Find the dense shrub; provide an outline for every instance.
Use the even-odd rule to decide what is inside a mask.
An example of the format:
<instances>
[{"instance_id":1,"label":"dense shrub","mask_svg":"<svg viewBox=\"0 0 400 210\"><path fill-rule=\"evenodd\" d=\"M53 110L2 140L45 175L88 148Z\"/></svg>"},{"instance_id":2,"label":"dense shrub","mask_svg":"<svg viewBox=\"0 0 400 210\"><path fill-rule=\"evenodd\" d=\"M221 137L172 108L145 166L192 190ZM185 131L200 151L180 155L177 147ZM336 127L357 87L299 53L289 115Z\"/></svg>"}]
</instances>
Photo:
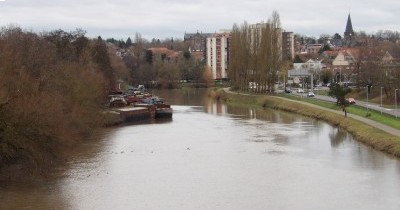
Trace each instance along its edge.
<instances>
[{"instance_id":1,"label":"dense shrub","mask_svg":"<svg viewBox=\"0 0 400 210\"><path fill-rule=\"evenodd\" d=\"M60 30L48 33L37 34L25 31L16 27L7 27L0 30L0 173L17 166L31 173L42 173L63 159L63 154L65 150L89 135L94 130L102 125L102 119L100 115L104 100L107 87L112 79L110 62L107 61L108 55L104 45L99 44L100 39L90 40L85 37L83 31L79 30L68 33Z\"/></svg>"}]
</instances>

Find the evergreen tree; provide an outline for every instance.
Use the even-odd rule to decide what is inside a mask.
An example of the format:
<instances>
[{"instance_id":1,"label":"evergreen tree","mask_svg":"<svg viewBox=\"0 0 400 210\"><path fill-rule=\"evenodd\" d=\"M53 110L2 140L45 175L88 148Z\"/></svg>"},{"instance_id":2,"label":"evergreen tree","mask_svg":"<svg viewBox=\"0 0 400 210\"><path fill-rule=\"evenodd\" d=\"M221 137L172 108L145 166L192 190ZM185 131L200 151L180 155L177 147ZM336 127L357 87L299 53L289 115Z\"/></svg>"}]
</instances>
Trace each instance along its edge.
<instances>
[{"instance_id":1,"label":"evergreen tree","mask_svg":"<svg viewBox=\"0 0 400 210\"><path fill-rule=\"evenodd\" d=\"M118 43L118 47L121 48L121 49L126 47L126 43L122 40L119 40Z\"/></svg>"},{"instance_id":2,"label":"evergreen tree","mask_svg":"<svg viewBox=\"0 0 400 210\"><path fill-rule=\"evenodd\" d=\"M189 51L185 51L183 55L186 60L189 60L191 57L191 53Z\"/></svg>"},{"instance_id":3,"label":"evergreen tree","mask_svg":"<svg viewBox=\"0 0 400 210\"><path fill-rule=\"evenodd\" d=\"M331 84L330 91L329 89L328 95L336 98L337 100L337 105L346 105L346 101L345 97L347 93L351 92L351 89L346 87L343 87L337 83L333 83L335 84Z\"/></svg>"},{"instance_id":4,"label":"evergreen tree","mask_svg":"<svg viewBox=\"0 0 400 210\"><path fill-rule=\"evenodd\" d=\"M128 37L128 39L126 41L126 47L128 48L132 46L132 41L130 37Z\"/></svg>"},{"instance_id":5,"label":"evergreen tree","mask_svg":"<svg viewBox=\"0 0 400 210\"><path fill-rule=\"evenodd\" d=\"M324 47L319 50L319 53L324 53L322 52L327 51L331 50L330 46L327 44L325 44Z\"/></svg>"},{"instance_id":6,"label":"evergreen tree","mask_svg":"<svg viewBox=\"0 0 400 210\"><path fill-rule=\"evenodd\" d=\"M342 37L337 33L335 33L333 37L333 39L342 39Z\"/></svg>"}]
</instances>

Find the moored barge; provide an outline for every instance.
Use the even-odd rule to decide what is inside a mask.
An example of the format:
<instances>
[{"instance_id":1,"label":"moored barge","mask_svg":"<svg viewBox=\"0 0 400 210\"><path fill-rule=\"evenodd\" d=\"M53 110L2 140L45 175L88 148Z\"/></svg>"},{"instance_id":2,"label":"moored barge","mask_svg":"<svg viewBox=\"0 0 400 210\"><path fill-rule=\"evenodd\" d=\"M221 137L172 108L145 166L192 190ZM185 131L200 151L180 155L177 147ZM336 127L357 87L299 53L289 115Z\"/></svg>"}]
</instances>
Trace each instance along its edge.
<instances>
[{"instance_id":1,"label":"moored barge","mask_svg":"<svg viewBox=\"0 0 400 210\"><path fill-rule=\"evenodd\" d=\"M119 114L121 122L129 122L142 120L147 119L172 118L173 112L172 108L169 104L165 104L163 100L157 97L154 97L149 94L139 93L133 93L135 94L123 95L125 94L117 95L110 95L109 107L115 112ZM116 103L117 100L120 103Z\"/></svg>"}]
</instances>

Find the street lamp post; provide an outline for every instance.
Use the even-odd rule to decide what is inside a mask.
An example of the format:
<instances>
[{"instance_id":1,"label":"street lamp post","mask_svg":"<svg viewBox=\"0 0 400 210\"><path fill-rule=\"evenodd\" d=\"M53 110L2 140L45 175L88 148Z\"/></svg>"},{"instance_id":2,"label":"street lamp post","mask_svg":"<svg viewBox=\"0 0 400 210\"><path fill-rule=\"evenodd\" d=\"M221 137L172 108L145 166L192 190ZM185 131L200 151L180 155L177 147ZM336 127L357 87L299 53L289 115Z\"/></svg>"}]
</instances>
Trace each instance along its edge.
<instances>
[{"instance_id":1,"label":"street lamp post","mask_svg":"<svg viewBox=\"0 0 400 210\"><path fill-rule=\"evenodd\" d=\"M382 111L383 107L382 102L382 91L383 87L381 87L381 114L382 116Z\"/></svg>"},{"instance_id":2,"label":"street lamp post","mask_svg":"<svg viewBox=\"0 0 400 210\"><path fill-rule=\"evenodd\" d=\"M397 91L400 90L400 89L395 89L395 113L396 119L398 117L397 114L398 110L397 112Z\"/></svg>"},{"instance_id":3,"label":"street lamp post","mask_svg":"<svg viewBox=\"0 0 400 210\"><path fill-rule=\"evenodd\" d=\"M367 91L366 89L367 97L367 113L369 109L368 102L368 96L369 88L367 84Z\"/></svg>"}]
</instances>

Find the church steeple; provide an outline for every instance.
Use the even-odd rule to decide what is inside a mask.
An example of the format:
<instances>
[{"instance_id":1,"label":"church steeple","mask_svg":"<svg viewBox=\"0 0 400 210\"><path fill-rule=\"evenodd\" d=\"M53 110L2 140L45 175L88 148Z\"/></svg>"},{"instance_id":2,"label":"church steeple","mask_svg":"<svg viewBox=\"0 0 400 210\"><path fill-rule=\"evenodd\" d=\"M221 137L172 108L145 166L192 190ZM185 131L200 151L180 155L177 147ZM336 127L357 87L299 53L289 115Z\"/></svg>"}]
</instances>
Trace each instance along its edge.
<instances>
[{"instance_id":1,"label":"church steeple","mask_svg":"<svg viewBox=\"0 0 400 210\"><path fill-rule=\"evenodd\" d=\"M353 29L351 20L350 13L349 13L347 21L346 28L344 34L345 41L346 40L352 40L353 36L355 35Z\"/></svg>"}]
</instances>

